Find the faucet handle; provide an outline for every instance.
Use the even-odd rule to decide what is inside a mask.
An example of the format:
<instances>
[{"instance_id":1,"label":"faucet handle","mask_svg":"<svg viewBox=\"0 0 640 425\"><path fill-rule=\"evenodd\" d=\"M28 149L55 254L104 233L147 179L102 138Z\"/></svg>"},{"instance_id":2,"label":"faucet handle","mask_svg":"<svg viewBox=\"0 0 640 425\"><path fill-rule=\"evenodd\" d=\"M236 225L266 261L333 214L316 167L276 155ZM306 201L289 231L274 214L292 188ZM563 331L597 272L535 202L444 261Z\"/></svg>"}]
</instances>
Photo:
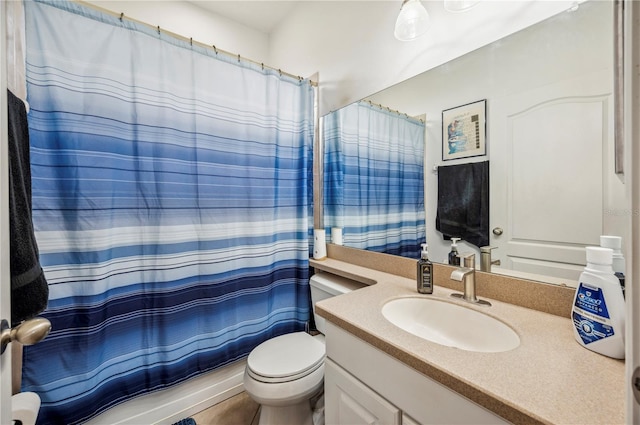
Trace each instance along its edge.
<instances>
[{"instance_id":1,"label":"faucet handle","mask_svg":"<svg viewBox=\"0 0 640 425\"><path fill-rule=\"evenodd\" d=\"M451 274L450 279L455 280L461 282L463 282L469 274L473 274L474 270L466 267L459 267L454 270L453 270Z\"/></svg>"},{"instance_id":2,"label":"faucet handle","mask_svg":"<svg viewBox=\"0 0 640 425\"><path fill-rule=\"evenodd\" d=\"M497 247L488 246L484 246L480 248L481 254L481 264L480 271L491 272L491 265L500 265L501 263L499 259L493 261L491 258L492 253L490 252L494 249L499 248Z\"/></svg>"},{"instance_id":3,"label":"faucet handle","mask_svg":"<svg viewBox=\"0 0 640 425\"><path fill-rule=\"evenodd\" d=\"M472 269L475 269L475 253L470 253L463 256L463 263L464 267Z\"/></svg>"}]
</instances>

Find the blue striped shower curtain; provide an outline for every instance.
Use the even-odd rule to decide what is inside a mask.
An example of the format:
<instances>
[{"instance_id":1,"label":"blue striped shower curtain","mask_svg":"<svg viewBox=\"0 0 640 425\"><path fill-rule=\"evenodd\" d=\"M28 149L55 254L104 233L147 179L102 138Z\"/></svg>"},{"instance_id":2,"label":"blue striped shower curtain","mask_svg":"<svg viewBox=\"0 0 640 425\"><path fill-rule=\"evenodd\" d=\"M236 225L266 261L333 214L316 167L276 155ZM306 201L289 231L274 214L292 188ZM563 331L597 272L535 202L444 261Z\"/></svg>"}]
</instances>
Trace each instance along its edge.
<instances>
[{"instance_id":1,"label":"blue striped shower curtain","mask_svg":"<svg viewBox=\"0 0 640 425\"><path fill-rule=\"evenodd\" d=\"M423 121L361 101L332 112L323 118L323 131L325 148L324 183L325 225L328 236L332 227L342 228L344 245L357 248L414 258L419 258L420 244L426 240L424 200L424 157L425 127Z\"/></svg>"},{"instance_id":2,"label":"blue striped shower curtain","mask_svg":"<svg viewBox=\"0 0 640 425\"><path fill-rule=\"evenodd\" d=\"M28 1L26 7L28 97L33 189L33 217L41 258L50 287L50 303L44 314L54 327L46 341L25 349L23 390L37 392L42 399L40 424L79 424L122 401L178 383L246 356L254 346L273 336L303 329L309 317L308 278L313 122L313 91L308 80L299 81L176 39L147 27L106 15L73 3Z\"/></svg>"}]
</instances>

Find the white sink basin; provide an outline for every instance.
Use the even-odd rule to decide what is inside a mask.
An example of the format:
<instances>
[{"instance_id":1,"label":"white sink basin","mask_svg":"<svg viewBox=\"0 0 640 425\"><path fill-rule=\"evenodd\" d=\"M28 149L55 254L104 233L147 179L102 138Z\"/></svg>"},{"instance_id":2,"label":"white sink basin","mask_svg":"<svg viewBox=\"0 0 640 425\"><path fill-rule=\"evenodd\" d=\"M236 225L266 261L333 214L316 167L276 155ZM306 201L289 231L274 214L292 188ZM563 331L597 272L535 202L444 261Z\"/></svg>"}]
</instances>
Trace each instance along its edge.
<instances>
[{"instance_id":1,"label":"white sink basin","mask_svg":"<svg viewBox=\"0 0 640 425\"><path fill-rule=\"evenodd\" d=\"M487 315L457 304L431 298L401 298L389 301L382 307L382 313L385 318L396 326L421 338L443 345L476 352L500 352L512 350L520 345L520 338L511 328L502 322Z\"/></svg>"}]
</instances>

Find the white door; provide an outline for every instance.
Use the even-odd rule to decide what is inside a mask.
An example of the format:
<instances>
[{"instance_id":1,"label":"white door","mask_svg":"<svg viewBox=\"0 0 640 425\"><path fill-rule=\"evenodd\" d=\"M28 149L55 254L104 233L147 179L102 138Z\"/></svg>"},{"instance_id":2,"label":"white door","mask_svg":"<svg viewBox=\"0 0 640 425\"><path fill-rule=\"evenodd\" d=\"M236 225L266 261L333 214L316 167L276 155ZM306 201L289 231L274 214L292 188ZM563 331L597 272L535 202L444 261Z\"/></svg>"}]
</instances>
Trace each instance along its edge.
<instances>
[{"instance_id":1,"label":"white door","mask_svg":"<svg viewBox=\"0 0 640 425\"><path fill-rule=\"evenodd\" d=\"M6 64L6 41L5 2L0 2L0 105L0 320L5 319L10 322L10 292L9 251L8 184L8 145L7 114L7 100L6 89L7 85ZM0 424L11 424L11 357L9 348L0 357Z\"/></svg>"},{"instance_id":2,"label":"white door","mask_svg":"<svg viewBox=\"0 0 640 425\"><path fill-rule=\"evenodd\" d=\"M498 248L492 251L493 258L501 260L501 265L512 270L556 277L576 281L585 263L585 245L599 245L599 236L606 233L626 236L617 229L624 229L623 217L614 213L625 209L625 187L613 170L613 119L611 70L604 70L494 100L488 104L492 189L491 196L491 245Z\"/></svg>"}]
</instances>

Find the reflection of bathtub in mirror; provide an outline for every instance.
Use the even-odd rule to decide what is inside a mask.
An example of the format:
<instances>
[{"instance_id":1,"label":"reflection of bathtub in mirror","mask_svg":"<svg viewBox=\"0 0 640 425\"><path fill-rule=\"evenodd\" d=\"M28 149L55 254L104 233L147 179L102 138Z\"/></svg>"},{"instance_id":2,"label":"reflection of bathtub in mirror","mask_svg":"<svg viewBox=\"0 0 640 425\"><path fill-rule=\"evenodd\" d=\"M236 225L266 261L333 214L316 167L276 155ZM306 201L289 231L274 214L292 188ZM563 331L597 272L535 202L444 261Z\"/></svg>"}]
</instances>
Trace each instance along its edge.
<instances>
[{"instance_id":1,"label":"reflection of bathtub in mirror","mask_svg":"<svg viewBox=\"0 0 640 425\"><path fill-rule=\"evenodd\" d=\"M599 244L599 234L630 235L625 218L608 212L625 210L624 186L613 170L612 146L613 140L613 2L584 2L574 13L563 13L366 98L371 101L413 115L426 114L425 186L426 237L432 261L443 262L450 250L450 243L434 228L437 194L437 173L433 171L434 166L489 160L491 167L491 228L503 228L503 235L491 234L490 245L501 247L493 252L493 258L501 260L501 266L492 271L503 273L513 270L525 271L535 280L572 284L585 262L584 247ZM442 162L442 110L487 98L487 155ZM583 161L586 150L564 143L549 146L551 139L571 137L571 127L591 135L589 141L593 154ZM581 108L590 118L563 124L562 118L568 109L572 117L579 117ZM475 246L462 242L459 250L480 252ZM541 194L531 192L532 185L548 186ZM584 168L580 172L588 176L578 178L571 167ZM536 226L523 228L523 221ZM583 211L576 216L575 209Z\"/></svg>"}]
</instances>

